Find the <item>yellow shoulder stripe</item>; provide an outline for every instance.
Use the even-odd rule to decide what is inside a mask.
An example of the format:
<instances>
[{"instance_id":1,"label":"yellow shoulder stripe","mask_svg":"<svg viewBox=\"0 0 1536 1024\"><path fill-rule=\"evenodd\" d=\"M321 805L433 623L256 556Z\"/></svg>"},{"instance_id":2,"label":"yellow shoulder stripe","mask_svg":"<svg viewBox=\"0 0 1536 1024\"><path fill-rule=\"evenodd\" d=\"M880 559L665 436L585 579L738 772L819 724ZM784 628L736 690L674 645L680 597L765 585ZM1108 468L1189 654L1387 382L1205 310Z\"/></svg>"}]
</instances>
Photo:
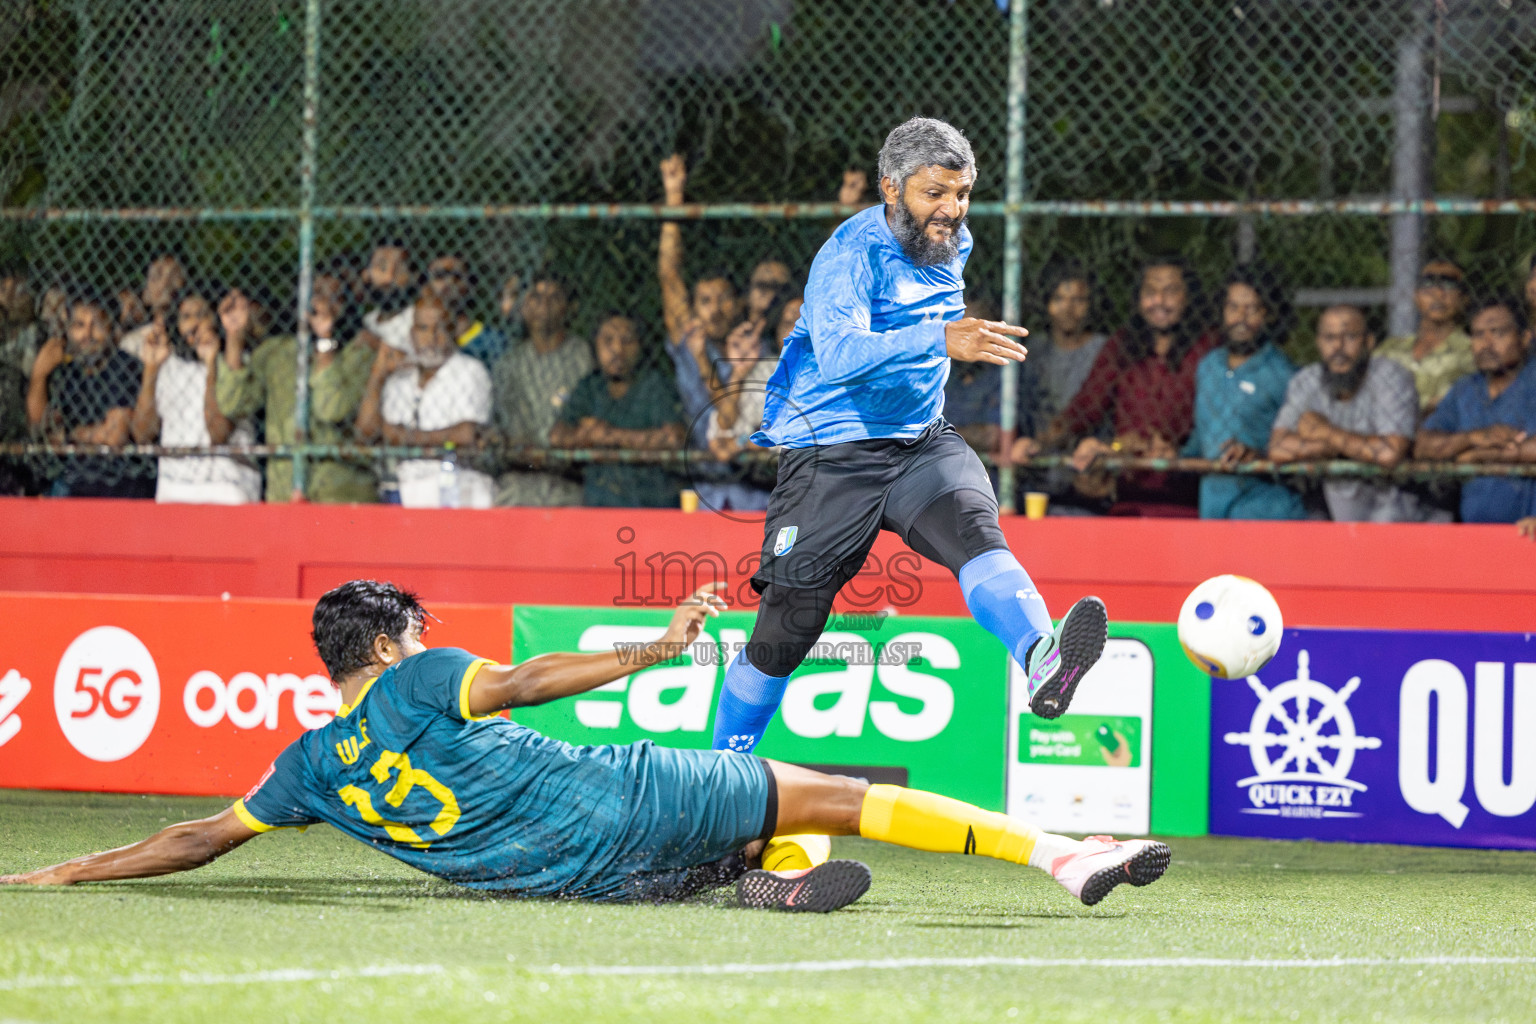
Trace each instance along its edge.
<instances>
[{"instance_id":1,"label":"yellow shoulder stripe","mask_svg":"<svg viewBox=\"0 0 1536 1024\"><path fill-rule=\"evenodd\" d=\"M238 819L247 827L258 833L273 831L276 827L262 822L252 815L246 807L242 798L234 803L233 809Z\"/></svg>"},{"instance_id":2,"label":"yellow shoulder stripe","mask_svg":"<svg viewBox=\"0 0 1536 1024\"><path fill-rule=\"evenodd\" d=\"M353 702L349 705L343 704L336 713L337 717L345 717L361 704L378 677L368 679Z\"/></svg>"},{"instance_id":3,"label":"yellow shoulder stripe","mask_svg":"<svg viewBox=\"0 0 1536 1024\"><path fill-rule=\"evenodd\" d=\"M469 693L471 685L479 670L485 666L497 664L494 660L481 658L473 661L466 669L463 675L459 691L459 709L462 717L468 721L480 721L496 717L494 713L490 715L476 716L471 713L469 702Z\"/></svg>"}]
</instances>

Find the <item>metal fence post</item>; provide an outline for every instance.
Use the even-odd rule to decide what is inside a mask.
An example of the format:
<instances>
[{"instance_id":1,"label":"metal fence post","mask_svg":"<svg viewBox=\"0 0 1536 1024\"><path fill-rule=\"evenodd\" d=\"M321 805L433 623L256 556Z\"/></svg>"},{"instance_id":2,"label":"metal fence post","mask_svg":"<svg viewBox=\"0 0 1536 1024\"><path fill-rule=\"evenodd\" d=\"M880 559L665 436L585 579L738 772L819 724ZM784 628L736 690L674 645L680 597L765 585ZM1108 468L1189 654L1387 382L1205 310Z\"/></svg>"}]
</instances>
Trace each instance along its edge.
<instances>
[{"instance_id":1,"label":"metal fence post","mask_svg":"<svg viewBox=\"0 0 1536 1024\"><path fill-rule=\"evenodd\" d=\"M1013 0L1010 10L1006 156L1005 175L1003 321L1018 324L1022 315L1022 213L1020 205L1024 198L1024 143L1027 76L1027 0ZM1016 414L1019 364L1010 362L1002 368L1000 403L1001 462L999 469L1000 511L1009 514L1014 512L1014 471L1009 453L1017 425Z\"/></svg>"},{"instance_id":2,"label":"metal fence post","mask_svg":"<svg viewBox=\"0 0 1536 1024\"><path fill-rule=\"evenodd\" d=\"M1423 25L1417 18L1407 34L1398 44L1393 101L1395 136L1392 199L1402 201L1421 200L1429 196L1426 142L1428 98L1425 79ZM1414 212L1393 214L1391 225L1390 288L1387 336L1413 335L1418 328L1414 296L1423 246L1424 214Z\"/></svg>"},{"instance_id":3,"label":"metal fence post","mask_svg":"<svg viewBox=\"0 0 1536 1024\"><path fill-rule=\"evenodd\" d=\"M299 268L295 334L296 346L295 443L302 446L308 443L308 424L310 331L308 318L312 295L314 271L314 213L317 131L320 0L306 0L304 50L303 108L300 163L299 246ZM305 455L299 450L292 460L292 501L304 500L306 478Z\"/></svg>"}]
</instances>

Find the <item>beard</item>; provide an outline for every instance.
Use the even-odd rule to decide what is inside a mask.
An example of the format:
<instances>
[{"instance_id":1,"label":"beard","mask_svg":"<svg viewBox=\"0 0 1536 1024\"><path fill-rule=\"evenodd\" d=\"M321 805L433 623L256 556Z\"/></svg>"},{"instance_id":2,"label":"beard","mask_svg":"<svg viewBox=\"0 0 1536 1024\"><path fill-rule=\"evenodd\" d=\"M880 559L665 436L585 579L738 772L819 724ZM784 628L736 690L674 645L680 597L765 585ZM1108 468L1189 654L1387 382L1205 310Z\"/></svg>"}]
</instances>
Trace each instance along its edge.
<instances>
[{"instance_id":1,"label":"beard","mask_svg":"<svg viewBox=\"0 0 1536 1024\"><path fill-rule=\"evenodd\" d=\"M1240 341L1228 335L1224 336L1225 347L1231 354L1243 357L1252 356L1262 348L1265 342L1264 336L1260 334L1245 340Z\"/></svg>"},{"instance_id":2,"label":"beard","mask_svg":"<svg viewBox=\"0 0 1536 1024\"><path fill-rule=\"evenodd\" d=\"M1323 382L1329 394L1336 400L1342 400L1357 393L1369 370L1370 358L1367 354L1349 370L1342 372L1335 372L1323 365Z\"/></svg>"},{"instance_id":3,"label":"beard","mask_svg":"<svg viewBox=\"0 0 1536 1024\"><path fill-rule=\"evenodd\" d=\"M965 223L965 217L956 220L935 214L925 222L920 222L902 198L896 203L891 230L907 258L916 265L924 267L944 264L958 258L960 235ZM935 224L948 224L953 228L948 239L941 242L934 241L926 233L927 227Z\"/></svg>"},{"instance_id":4,"label":"beard","mask_svg":"<svg viewBox=\"0 0 1536 1024\"><path fill-rule=\"evenodd\" d=\"M1474 362L1475 368L1478 372L1489 378L1500 378L1517 372L1522 369L1526 361L1526 354L1522 351L1517 351L1510 361L1504 362L1491 359L1487 367Z\"/></svg>"},{"instance_id":5,"label":"beard","mask_svg":"<svg viewBox=\"0 0 1536 1024\"><path fill-rule=\"evenodd\" d=\"M434 348L414 351L413 360L417 366L423 369L434 371L441 368L451 357L453 353L447 349Z\"/></svg>"},{"instance_id":6,"label":"beard","mask_svg":"<svg viewBox=\"0 0 1536 1024\"><path fill-rule=\"evenodd\" d=\"M410 303L410 295L408 289L394 286L386 287L368 287L369 304L378 310L382 318L388 318L406 308Z\"/></svg>"}]
</instances>

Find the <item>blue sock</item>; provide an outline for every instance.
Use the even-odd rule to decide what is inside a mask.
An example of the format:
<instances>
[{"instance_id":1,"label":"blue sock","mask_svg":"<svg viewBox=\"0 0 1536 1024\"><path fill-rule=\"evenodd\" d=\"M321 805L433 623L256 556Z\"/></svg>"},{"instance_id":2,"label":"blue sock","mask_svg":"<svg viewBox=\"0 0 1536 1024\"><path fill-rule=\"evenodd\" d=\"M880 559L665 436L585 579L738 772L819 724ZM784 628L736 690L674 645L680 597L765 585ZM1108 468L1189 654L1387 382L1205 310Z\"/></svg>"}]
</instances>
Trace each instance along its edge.
<instances>
[{"instance_id":1,"label":"blue sock","mask_svg":"<svg viewBox=\"0 0 1536 1024\"><path fill-rule=\"evenodd\" d=\"M1053 627L1047 608L1027 573L1008 549L994 549L977 556L962 566L958 575L966 603L976 621L1000 640L1022 667L1030 646L1041 636L1050 633Z\"/></svg>"},{"instance_id":2,"label":"blue sock","mask_svg":"<svg viewBox=\"0 0 1536 1024\"><path fill-rule=\"evenodd\" d=\"M774 677L766 675L750 663L742 652L738 652L727 667L720 697L716 709L712 749L726 749L748 753L756 746L782 700L789 677Z\"/></svg>"}]
</instances>

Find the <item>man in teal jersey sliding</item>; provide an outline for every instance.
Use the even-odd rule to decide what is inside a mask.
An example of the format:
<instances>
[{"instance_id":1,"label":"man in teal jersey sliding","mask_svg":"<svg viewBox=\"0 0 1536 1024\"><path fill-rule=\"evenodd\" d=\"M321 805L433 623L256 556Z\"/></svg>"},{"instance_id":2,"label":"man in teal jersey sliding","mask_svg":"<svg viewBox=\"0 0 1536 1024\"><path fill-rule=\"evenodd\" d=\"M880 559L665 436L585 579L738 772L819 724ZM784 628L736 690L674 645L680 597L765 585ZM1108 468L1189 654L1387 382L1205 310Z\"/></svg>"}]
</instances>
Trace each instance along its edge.
<instances>
[{"instance_id":1,"label":"man in teal jersey sliding","mask_svg":"<svg viewBox=\"0 0 1536 1024\"><path fill-rule=\"evenodd\" d=\"M790 873L747 869L766 838L780 831L856 834L925 850L972 853L1044 869L1081 901L1092 905L1120 883L1144 885L1162 875L1169 848L1150 841L1075 840L1048 834L1018 820L930 793L832 776L732 752L667 749L648 742L576 748L494 715L500 710L582 693L682 653L724 604L708 586L680 607L661 638L639 650L544 655L517 666L497 665L458 649L426 649L420 640L426 614L414 597L387 583L354 580L323 595L314 612L314 640L344 702L333 722L290 743L246 797L213 817L171 826L140 843L0 880L12 884L62 884L153 876L200 867L266 831L323 822L414 867L464 886L527 895L614 900L671 900L736 880L738 903L754 908L825 912L848 904L868 889L869 871L855 861L832 861Z\"/></svg>"}]
</instances>

